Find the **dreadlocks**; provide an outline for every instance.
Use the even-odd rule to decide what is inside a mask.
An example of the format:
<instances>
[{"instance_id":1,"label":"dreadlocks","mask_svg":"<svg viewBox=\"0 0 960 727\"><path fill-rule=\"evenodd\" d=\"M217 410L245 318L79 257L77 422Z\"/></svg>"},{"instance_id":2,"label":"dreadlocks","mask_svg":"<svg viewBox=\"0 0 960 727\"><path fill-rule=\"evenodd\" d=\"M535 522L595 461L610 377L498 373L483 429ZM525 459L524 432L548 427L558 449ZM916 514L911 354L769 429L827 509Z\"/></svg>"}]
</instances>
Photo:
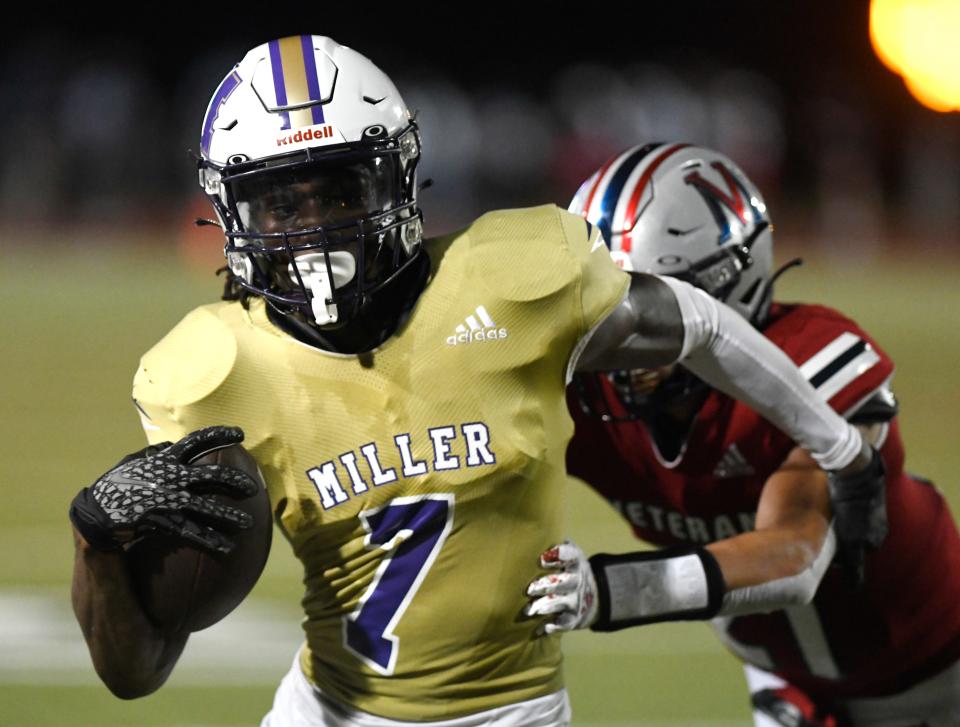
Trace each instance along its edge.
<instances>
[{"instance_id":1,"label":"dreadlocks","mask_svg":"<svg viewBox=\"0 0 960 727\"><path fill-rule=\"evenodd\" d=\"M228 266L224 266L216 271L216 275L225 275L224 286L221 299L227 301L239 301L245 310L249 308L250 291L245 288L240 284L236 275L232 272Z\"/></svg>"}]
</instances>

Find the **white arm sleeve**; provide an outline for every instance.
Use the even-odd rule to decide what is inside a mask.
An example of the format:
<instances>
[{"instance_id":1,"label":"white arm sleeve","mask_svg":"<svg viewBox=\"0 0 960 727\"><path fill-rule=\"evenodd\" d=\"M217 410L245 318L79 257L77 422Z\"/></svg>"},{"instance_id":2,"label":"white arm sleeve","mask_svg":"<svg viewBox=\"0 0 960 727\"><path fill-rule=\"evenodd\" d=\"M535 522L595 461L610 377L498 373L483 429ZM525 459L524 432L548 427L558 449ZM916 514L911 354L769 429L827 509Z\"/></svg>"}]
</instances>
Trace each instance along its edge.
<instances>
[{"instance_id":1,"label":"white arm sleeve","mask_svg":"<svg viewBox=\"0 0 960 727\"><path fill-rule=\"evenodd\" d=\"M810 453L824 470L838 470L851 463L861 451L862 441L859 431L847 422L826 403L783 351L755 330L742 316L694 286L671 277L657 276L674 291L680 309L684 328L684 339L679 362L709 385L744 402L771 422Z\"/></svg>"},{"instance_id":2,"label":"white arm sleeve","mask_svg":"<svg viewBox=\"0 0 960 727\"><path fill-rule=\"evenodd\" d=\"M774 611L792 606L808 604L814 597L824 574L836 551L836 538L831 524L819 552L809 567L796 575L753 586L746 587L729 591L724 595L723 604L719 612L720 616L731 616Z\"/></svg>"}]
</instances>

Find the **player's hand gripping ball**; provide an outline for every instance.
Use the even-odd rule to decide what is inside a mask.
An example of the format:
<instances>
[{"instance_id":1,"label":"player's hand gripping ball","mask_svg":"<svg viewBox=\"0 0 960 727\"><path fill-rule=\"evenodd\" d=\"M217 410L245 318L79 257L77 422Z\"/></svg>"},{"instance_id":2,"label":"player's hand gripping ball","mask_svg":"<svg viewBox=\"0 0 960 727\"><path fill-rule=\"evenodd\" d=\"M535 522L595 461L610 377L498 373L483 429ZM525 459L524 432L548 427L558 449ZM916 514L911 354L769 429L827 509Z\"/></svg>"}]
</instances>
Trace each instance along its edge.
<instances>
[{"instance_id":1,"label":"player's hand gripping ball","mask_svg":"<svg viewBox=\"0 0 960 727\"><path fill-rule=\"evenodd\" d=\"M235 507L213 499L209 495L219 493L238 499L254 496L258 490L257 480L241 470L216 464L198 464L197 460L213 451L242 442L243 434L240 429L229 427L211 427L189 434L175 444L165 443L148 447L126 457L89 487L81 491L72 503L70 513L75 526L92 546L105 550L116 548L135 539L157 533L165 533L211 551L228 553L234 544L222 531L232 532L252 526L252 517Z\"/></svg>"},{"instance_id":2,"label":"player's hand gripping ball","mask_svg":"<svg viewBox=\"0 0 960 727\"><path fill-rule=\"evenodd\" d=\"M133 583L148 616L166 631L199 630L217 622L239 604L255 584L266 562L272 534L270 502L255 462L239 444L244 436L239 428L218 426L191 433L175 444L155 445L128 456L89 487L81 491L71 504L70 517L82 536L96 549L125 551Z\"/></svg>"},{"instance_id":3,"label":"player's hand gripping ball","mask_svg":"<svg viewBox=\"0 0 960 727\"><path fill-rule=\"evenodd\" d=\"M554 571L531 582L526 591L531 600L524 610L527 616L548 616L542 628L545 634L588 628L596 619L598 614L597 585L588 557L574 542L568 541L551 547L540 556L540 567Z\"/></svg>"}]
</instances>

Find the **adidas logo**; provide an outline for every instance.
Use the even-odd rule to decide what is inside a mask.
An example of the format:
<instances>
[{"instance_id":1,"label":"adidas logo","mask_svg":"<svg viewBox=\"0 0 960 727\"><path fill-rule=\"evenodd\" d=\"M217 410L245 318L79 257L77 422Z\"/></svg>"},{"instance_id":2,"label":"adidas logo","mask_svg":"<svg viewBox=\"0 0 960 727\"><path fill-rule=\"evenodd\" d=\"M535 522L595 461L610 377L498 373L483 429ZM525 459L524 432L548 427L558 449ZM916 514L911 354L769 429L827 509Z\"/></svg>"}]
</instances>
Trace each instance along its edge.
<instances>
[{"instance_id":1,"label":"adidas logo","mask_svg":"<svg viewBox=\"0 0 960 727\"><path fill-rule=\"evenodd\" d=\"M756 472L738 449L736 444L732 444L721 458L714 470L713 475L719 479L724 479L752 475Z\"/></svg>"},{"instance_id":2,"label":"adidas logo","mask_svg":"<svg viewBox=\"0 0 960 727\"><path fill-rule=\"evenodd\" d=\"M446 337L446 344L452 346L482 341L492 341L506 338L508 334L506 328L498 328L484 306L480 305L475 309L475 313L466 317L465 324L456 325L455 334Z\"/></svg>"}]
</instances>

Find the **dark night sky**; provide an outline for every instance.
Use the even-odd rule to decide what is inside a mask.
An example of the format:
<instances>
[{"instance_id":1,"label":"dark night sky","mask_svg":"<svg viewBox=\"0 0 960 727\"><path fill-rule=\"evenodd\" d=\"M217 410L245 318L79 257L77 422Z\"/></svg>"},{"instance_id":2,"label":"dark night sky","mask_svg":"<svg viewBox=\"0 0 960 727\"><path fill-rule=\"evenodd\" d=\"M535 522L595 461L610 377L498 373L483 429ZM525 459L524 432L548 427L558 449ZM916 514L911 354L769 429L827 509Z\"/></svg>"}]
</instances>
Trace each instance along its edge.
<instances>
[{"instance_id":1,"label":"dark night sky","mask_svg":"<svg viewBox=\"0 0 960 727\"><path fill-rule=\"evenodd\" d=\"M164 6L140 6L138 21L98 12L75 13L48 23L33 21L20 28L8 28L7 38L41 37L68 49L78 64L106 55L137 59L161 86L173 86L188 63L206 47L238 60L246 49L273 37L305 32L328 35L363 52L392 75L405 68L438 68L468 88L502 84L536 92L536 83L553 69L582 59L614 63L654 61L681 66L715 61L761 72L773 81L787 99L831 92L866 106L865 111L878 120L878 135L895 134L904 114L915 111L899 78L886 70L872 52L867 34L868 1L806 2L800 0L717 2L690 0L595 4L556 4L563 10L547 10L547 3L525 3L523 20L505 3L410 4L350 3L349 11L327 3L287 2L269 4L253 17L250 10L226 12L230 4L195 4L191 13ZM7 45L6 53L16 52L16 45Z\"/></svg>"},{"instance_id":2,"label":"dark night sky","mask_svg":"<svg viewBox=\"0 0 960 727\"><path fill-rule=\"evenodd\" d=\"M522 21L503 3L428 4L350 4L351 8L374 7L370 11L330 9L332 3L276 2L252 18L249 11L228 13L229 4L197 4L193 13L179 13L167 7L140 6L141 17L135 22L104 13L80 13L43 23L35 21L7 29L7 41L29 35L45 35L70 48L79 63L102 54L123 54L147 61L159 81L171 81L201 46L247 48L274 37L305 32L328 35L363 52L383 67L441 65L449 74L469 85L508 75L517 85L531 84L547 70L572 61L589 59L621 62L636 60L683 61L697 55L724 58L727 63L760 70L788 89L800 88L810 77L821 77L832 69L846 68L855 82L866 84L868 92L881 94L897 87L896 77L877 81L877 65L866 34L867 1L845 0L835 3L812 3L795 0L722 2L683 0L652 2L648 1L591 6L584 3L559 11L546 11L546 3L527 3Z\"/></svg>"},{"instance_id":3,"label":"dark night sky","mask_svg":"<svg viewBox=\"0 0 960 727\"><path fill-rule=\"evenodd\" d=\"M86 9L45 22L34 21L6 29L6 42L0 50L0 82L5 71L10 89L10 68L24 68L22 54L55 47L78 67L100 60L133 62L147 74L161 99L177 99L179 85L200 56L223 58L192 81L212 90L229 68L252 46L276 37L306 32L328 35L361 51L396 79L421 71L437 71L469 91L508 87L546 99L550 90L543 81L576 61L598 61L615 66L652 61L688 73L708 74L713 65L758 71L773 82L782 100L786 143L784 163L790 182L802 189L811 174L809 157L818 135L810 108L824 99L840 101L868 121L867 130L887 188L896 184L896 160L905 129L921 115L936 115L914 102L899 77L887 70L873 53L867 33L868 0L829 2L750 0L735 1L681 0L573 4L465 2L443 4L415 3L310 3L295 1L262 5L257 12L228 3L194 3L189 10L159 4L138 6L136 19ZM514 9L524 6L522 20Z\"/></svg>"}]
</instances>

